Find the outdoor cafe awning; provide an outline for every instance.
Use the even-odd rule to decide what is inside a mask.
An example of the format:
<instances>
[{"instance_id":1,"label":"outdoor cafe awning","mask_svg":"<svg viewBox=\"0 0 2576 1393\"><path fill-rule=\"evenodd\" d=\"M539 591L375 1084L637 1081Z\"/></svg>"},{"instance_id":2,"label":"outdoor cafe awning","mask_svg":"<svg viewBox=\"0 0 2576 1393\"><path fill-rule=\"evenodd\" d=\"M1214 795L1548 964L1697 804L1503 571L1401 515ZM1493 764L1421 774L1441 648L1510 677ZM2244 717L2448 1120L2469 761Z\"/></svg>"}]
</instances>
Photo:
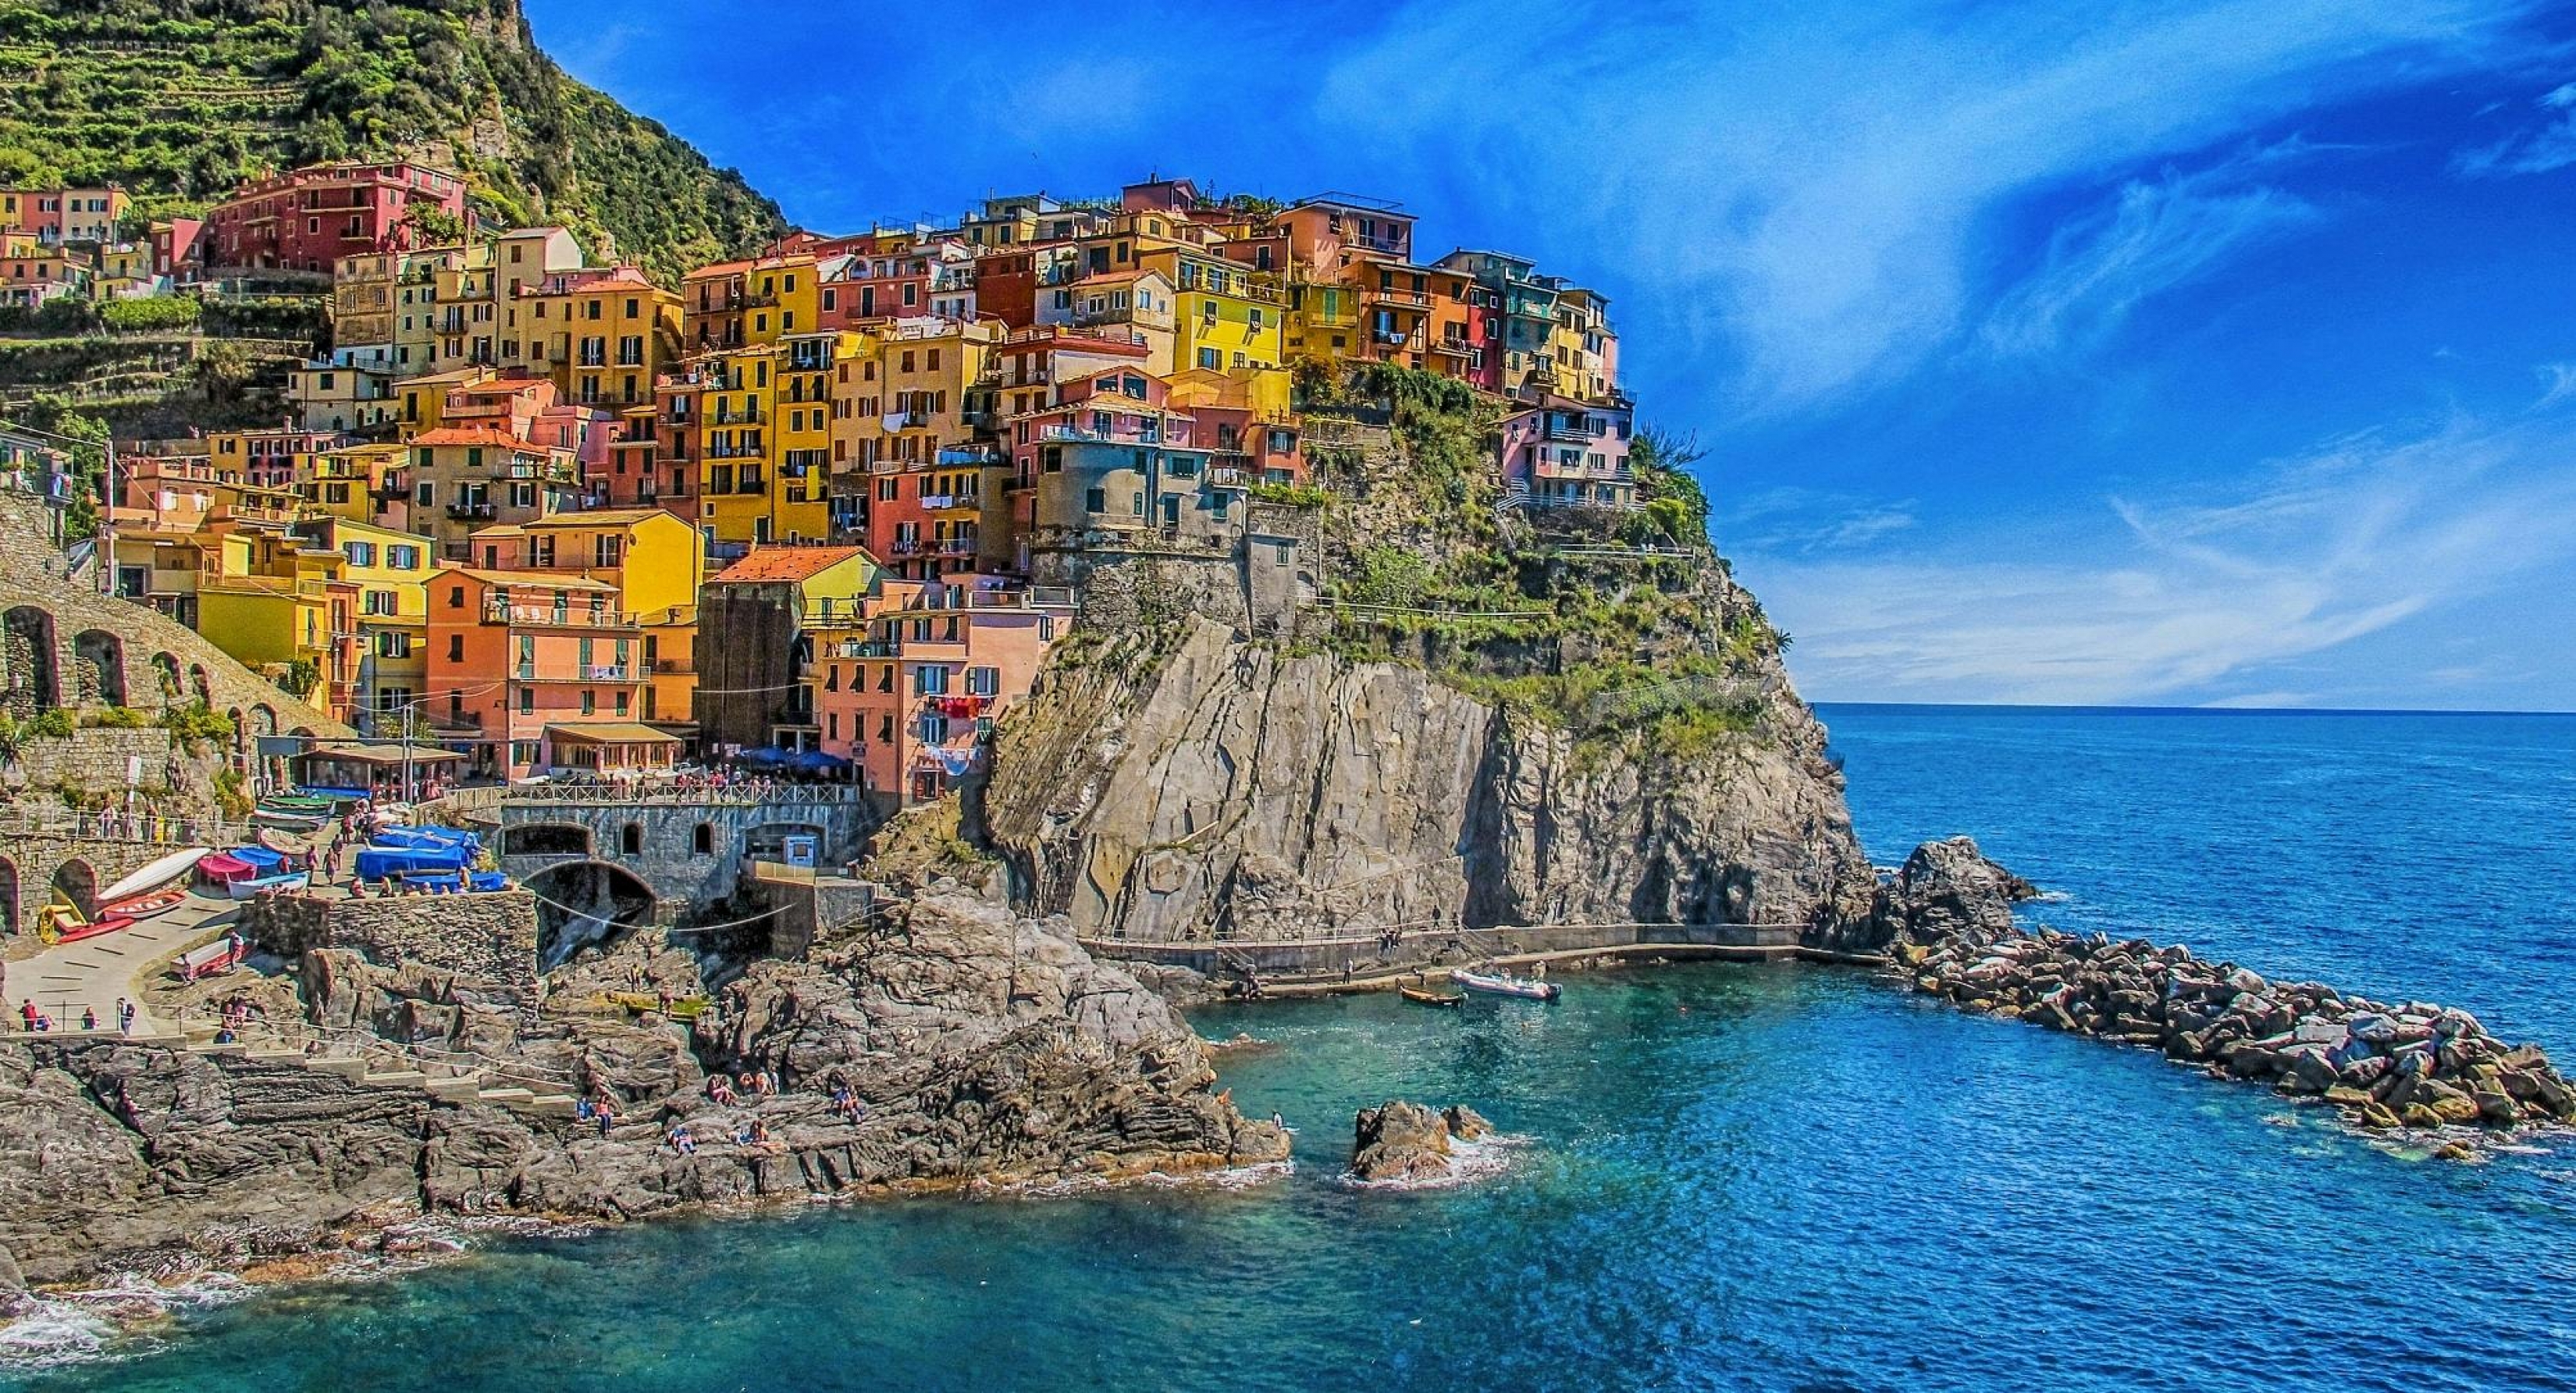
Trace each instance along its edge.
<instances>
[{"instance_id":1,"label":"outdoor cafe awning","mask_svg":"<svg viewBox=\"0 0 2576 1393\"><path fill-rule=\"evenodd\" d=\"M680 738L641 723L613 723L551 724L545 728L546 738L557 743L608 745L641 744L682 745Z\"/></svg>"}]
</instances>

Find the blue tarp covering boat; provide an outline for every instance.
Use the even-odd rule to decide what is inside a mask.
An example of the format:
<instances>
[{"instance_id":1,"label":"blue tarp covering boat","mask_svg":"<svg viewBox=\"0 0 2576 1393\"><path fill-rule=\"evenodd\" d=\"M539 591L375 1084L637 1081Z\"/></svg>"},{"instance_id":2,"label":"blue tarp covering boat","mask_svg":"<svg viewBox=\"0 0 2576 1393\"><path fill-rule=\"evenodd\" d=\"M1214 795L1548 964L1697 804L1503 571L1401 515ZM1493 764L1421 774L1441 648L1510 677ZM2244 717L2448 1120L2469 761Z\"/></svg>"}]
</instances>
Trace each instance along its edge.
<instances>
[{"instance_id":1,"label":"blue tarp covering boat","mask_svg":"<svg viewBox=\"0 0 2576 1393\"><path fill-rule=\"evenodd\" d=\"M373 847L358 852L355 863L355 874L359 880L376 881L416 872L454 872L464 870L472 861L472 854L462 847L387 848Z\"/></svg>"},{"instance_id":2,"label":"blue tarp covering boat","mask_svg":"<svg viewBox=\"0 0 2576 1393\"><path fill-rule=\"evenodd\" d=\"M283 854L263 846L230 847L222 854L250 866L260 875L270 874L283 865L285 858Z\"/></svg>"},{"instance_id":3,"label":"blue tarp covering boat","mask_svg":"<svg viewBox=\"0 0 2576 1393\"><path fill-rule=\"evenodd\" d=\"M424 826L395 826L381 829L372 834L371 843L374 847L400 849L433 849L461 847L470 851L478 851L481 845L479 834L464 830Z\"/></svg>"}]
</instances>

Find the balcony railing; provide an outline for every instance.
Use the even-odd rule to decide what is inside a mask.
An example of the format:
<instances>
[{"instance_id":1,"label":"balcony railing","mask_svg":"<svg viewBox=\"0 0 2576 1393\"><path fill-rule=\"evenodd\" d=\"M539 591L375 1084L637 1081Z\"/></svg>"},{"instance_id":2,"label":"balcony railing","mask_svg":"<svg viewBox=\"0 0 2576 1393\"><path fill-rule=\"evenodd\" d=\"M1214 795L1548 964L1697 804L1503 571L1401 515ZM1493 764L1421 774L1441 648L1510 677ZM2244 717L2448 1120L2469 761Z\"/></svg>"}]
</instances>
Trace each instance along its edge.
<instances>
[{"instance_id":1,"label":"balcony railing","mask_svg":"<svg viewBox=\"0 0 2576 1393\"><path fill-rule=\"evenodd\" d=\"M639 627L634 621L622 617L613 610L559 608L549 605L487 602L483 609L483 622L490 624L544 627L633 630Z\"/></svg>"},{"instance_id":2,"label":"balcony railing","mask_svg":"<svg viewBox=\"0 0 2576 1393\"><path fill-rule=\"evenodd\" d=\"M446 514L451 520L468 521L488 521L497 517L497 505L490 502L469 502L447 504Z\"/></svg>"}]
</instances>

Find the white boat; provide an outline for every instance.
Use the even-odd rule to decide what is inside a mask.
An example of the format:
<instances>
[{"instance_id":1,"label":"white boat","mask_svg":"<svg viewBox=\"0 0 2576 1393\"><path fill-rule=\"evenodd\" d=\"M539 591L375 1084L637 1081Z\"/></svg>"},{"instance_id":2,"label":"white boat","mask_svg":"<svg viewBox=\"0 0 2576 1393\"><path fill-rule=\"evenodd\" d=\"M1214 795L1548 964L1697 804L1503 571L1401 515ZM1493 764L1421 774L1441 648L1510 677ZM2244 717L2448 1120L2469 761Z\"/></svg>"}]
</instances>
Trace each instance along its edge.
<instances>
[{"instance_id":1,"label":"white boat","mask_svg":"<svg viewBox=\"0 0 2576 1393\"><path fill-rule=\"evenodd\" d=\"M230 898L237 901L248 901L267 891L299 891L309 888L310 874L307 870L277 874L261 878L236 880L227 883L226 888Z\"/></svg>"},{"instance_id":2,"label":"white boat","mask_svg":"<svg viewBox=\"0 0 2576 1393\"><path fill-rule=\"evenodd\" d=\"M136 897L157 889L187 874L197 862L212 853L209 847L194 847L177 851L157 859L98 891L95 901L104 905Z\"/></svg>"},{"instance_id":3,"label":"white boat","mask_svg":"<svg viewBox=\"0 0 2576 1393\"><path fill-rule=\"evenodd\" d=\"M1497 974L1479 973L1463 969L1452 969L1449 975L1450 980L1465 990L1545 1001L1555 1001L1561 990L1557 984L1540 980Z\"/></svg>"}]
</instances>

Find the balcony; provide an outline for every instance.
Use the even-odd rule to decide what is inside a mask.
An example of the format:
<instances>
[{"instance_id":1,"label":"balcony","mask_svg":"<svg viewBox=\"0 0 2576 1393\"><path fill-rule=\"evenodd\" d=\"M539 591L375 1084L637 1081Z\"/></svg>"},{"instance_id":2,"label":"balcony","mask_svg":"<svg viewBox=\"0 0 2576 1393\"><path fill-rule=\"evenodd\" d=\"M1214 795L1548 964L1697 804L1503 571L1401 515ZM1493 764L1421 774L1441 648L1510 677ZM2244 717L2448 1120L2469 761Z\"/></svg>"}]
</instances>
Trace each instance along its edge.
<instances>
[{"instance_id":1,"label":"balcony","mask_svg":"<svg viewBox=\"0 0 2576 1393\"><path fill-rule=\"evenodd\" d=\"M900 640L881 640L859 641L851 640L832 645L828 650L828 656L849 659L889 659L899 657L902 651Z\"/></svg>"},{"instance_id":2,"label":"balcony","mask_svg":"<svg viewBox=\"0 0 2576 1393\"><path fill-rule=\"evenodd\" d=\"M490 502L449 503L445 510L448 519L460 521L491 521L497 517L497 505Z\"/></svg>"},{"instance_id":3,"label":"balcony","mask_svg":"<svg viewBox=\"0 0 2576 1393\"><path fill-rule=\"evenodd\" d=\"M733 407L719 406L711 416L705 418L708 424L720 426L733 425L756 425L764 423L764 414L756 407Z\"/></svg>"},{"instance_id":4,"label":"balcony","mask_svg":"<svg viewBox=\"0 0 2576 1393\"><path fill-rule=\"evenodd\" d=\"M1245 469L1231 466L1213 466L1207 472L1207 483L1212 487L1222 489L1247 489L1251 482Z\"/></svg>"},{"instance_id":5,"label":"balcony","mask_svg":"<svg viewBox=\"0 0 2576 1393\"><path fill-rule=\"evenodd\" d=\"M1368 302L1395 306L1428 309L1432 301L1426 292L1379 287L1363 289L1363 298Z\"/></svg>"},{"instance_id":6,"label":"balcony","mask_svg":"<svg viewBox=\"0 0 2576 1393\"><path fill-rule=\"evenodd\" d=\"M535 627L576 628L598 630L637 630L640 626L610 610L559 608L552 605L488 602L483 606L483 622L487 624ZM562 680L579 680L573 676Z\"/></svg>"},{"instance_id":7,"label":"balcony","mask_svg":"<svg viewBox=\"0 0 2576 1393\"><path fill-rule=\"evenodd\" d=\"M1551 419L1545 429L1544 438L1551 441L1570 443L1589 443L1597 438L1597 433L1582 423L1570 423Z\"/></svg>"},{"instance_id":8,"label":"balcony","mask_svg":"<svg viewBox=\"0 0 2576 1393\"><path fill-rule=\"evenodd\" d=\"M693 675L696 671L694 658L659 657L652 662L652 671L658 675Z\"/></svg>"},{"instance_id":9,"label":"balcony","mask_svg":"<svg viewBox=\"0 0 2576 1393\"><path fill-rule=\"evenodd\" d=\"M621 682L633 680L639 675L627 665L617 664L601 665L595 664L585 668L587 680L606 682Z\"/></svg>"}]
</instances>

